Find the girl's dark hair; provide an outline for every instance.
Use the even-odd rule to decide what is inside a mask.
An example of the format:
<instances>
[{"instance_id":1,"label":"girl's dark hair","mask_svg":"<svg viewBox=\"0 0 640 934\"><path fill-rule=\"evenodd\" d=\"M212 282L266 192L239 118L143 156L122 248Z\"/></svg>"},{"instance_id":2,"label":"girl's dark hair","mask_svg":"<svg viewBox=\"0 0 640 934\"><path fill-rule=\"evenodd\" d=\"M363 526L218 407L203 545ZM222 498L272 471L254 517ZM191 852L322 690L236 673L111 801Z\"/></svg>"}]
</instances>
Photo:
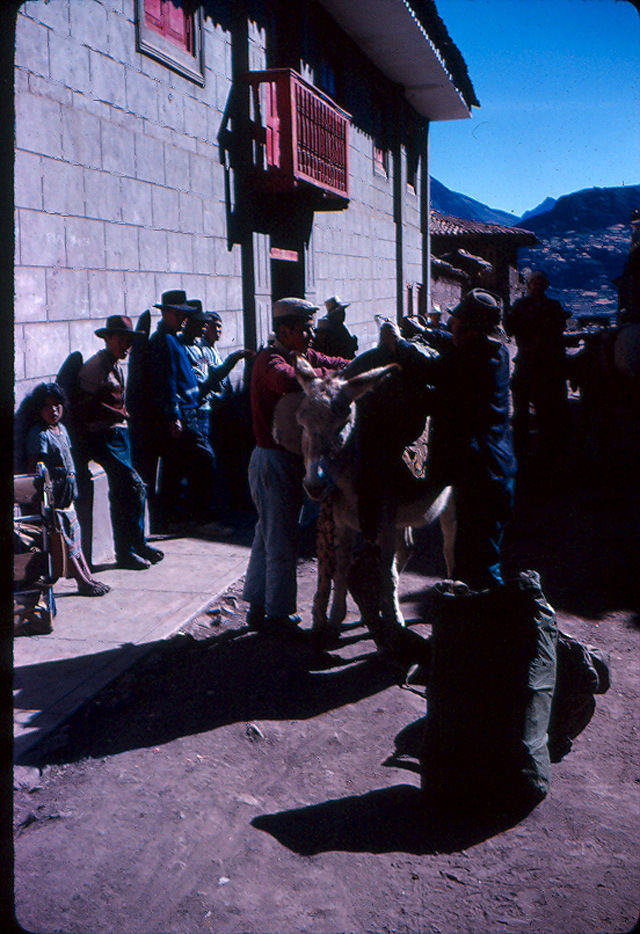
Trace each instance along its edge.
<instances>
[{"instance_id":1,"label":"girl's dark hair","mask_svg":"<svg viewBox=\"0 0 640 934\"><path fill-rule=\"evenodd\" d=\"M68 407L68 399L62 387L56 382L39 384L33 391L31 398L34 413L39 415L45 405L47 398L51 397L55 399L65 407Z\"/></svg>"},{"instance_id":2,"label":"girl's dark hair","mask_svg":"<svg viewBox=\"0 0 640 934\"><path fill-rule=\"evenodd\" d=\"M20 473L26 471L28 460L26 452L26 438L29 430L34 426L42 423L41 413L48 397L53 397L68 409L68 399L62 387L56 382L39 384L29 395L24 398L14 416L14 472Z\"/></svg>"}]
</instances>

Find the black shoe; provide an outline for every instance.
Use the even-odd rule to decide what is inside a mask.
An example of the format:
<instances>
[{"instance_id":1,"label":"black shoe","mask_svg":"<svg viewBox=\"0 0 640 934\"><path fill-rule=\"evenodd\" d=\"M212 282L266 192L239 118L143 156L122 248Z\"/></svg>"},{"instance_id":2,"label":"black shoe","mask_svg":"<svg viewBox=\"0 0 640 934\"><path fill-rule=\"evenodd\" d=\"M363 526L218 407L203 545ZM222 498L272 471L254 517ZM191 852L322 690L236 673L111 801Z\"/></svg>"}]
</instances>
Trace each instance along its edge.
<instances>
[{"instance_id":1,"label":"black shoe","mask_svg":"<svg viewBox=\"0 0 640 934\"><path fill-rule=\"evenodd\" d=\"M258 632L264 631L264 626L265 616L264 607L255 605L251 605L246 618L247 625L250 630Z\"/></svg>"},{"instance_id":2,"label":"black shoe","mask_svg":"<svg viewBox=\"0 0 640 934\"><path fill-rule=\"evenodd\" d=\"M152 564L156 564L163 560L164 556L164 552L147 544L140 550L140 556L145 559L149 560Z\"/></svg>"},{"instance_id":3,"label":"black shoe","mask_svg":"<svg viewBox=\"0 0 640 934\"><path fill-rule=\"evenodd\" d=\"M141 570L148 569L151 565L151 561L133 552L132 552L117 559L117 567L121 569L134 570Z\"/></svg>"},{"instance_id":4,"label":"black shoe","mask_svg":"<svg viewBox=\"0 0 640 934\"><path fill-rule=\"evenodd\" d=\"M299 626L302 618L297 614L279 616L265 616L263 623L263 631L276 636L290 636L296 638L306 635L305 633Z\"/></svg>"}]
</instances>

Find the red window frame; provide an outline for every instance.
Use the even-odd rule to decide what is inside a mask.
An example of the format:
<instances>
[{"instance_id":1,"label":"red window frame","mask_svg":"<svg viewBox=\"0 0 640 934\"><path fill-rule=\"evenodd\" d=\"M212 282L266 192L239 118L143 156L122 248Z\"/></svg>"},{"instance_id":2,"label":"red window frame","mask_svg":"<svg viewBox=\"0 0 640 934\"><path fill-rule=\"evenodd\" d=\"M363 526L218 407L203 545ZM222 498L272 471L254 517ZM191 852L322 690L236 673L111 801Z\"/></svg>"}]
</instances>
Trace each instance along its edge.
<instances>
[{"instance_id":1,"label":"red window frame","mask_svg":"<svg viewBox=\"0 0 640 934\"><path fill-rule=\"evenodd\" d=\"M144 0L144 11L145 25L153 31L163 36L169 41L193 55L195 54L195 38L194 17L189 0Z\"/></svg>"}]
</instances>

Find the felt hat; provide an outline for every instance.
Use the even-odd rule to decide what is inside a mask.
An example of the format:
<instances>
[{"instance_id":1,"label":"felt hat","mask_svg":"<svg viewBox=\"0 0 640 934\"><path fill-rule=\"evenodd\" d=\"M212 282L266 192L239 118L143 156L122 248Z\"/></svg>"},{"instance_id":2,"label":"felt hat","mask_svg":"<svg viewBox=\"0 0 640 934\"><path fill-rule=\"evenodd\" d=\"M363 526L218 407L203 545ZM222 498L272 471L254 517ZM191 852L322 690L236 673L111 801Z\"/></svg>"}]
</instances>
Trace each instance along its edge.
<instances>
[{"instance_id":1,"label":"felt hat","mask_svg":"<svg viewBox=\"0 0 640 934\"><path fill-rule=\"evenodd\" d=\"M209 310L204 313L205 319L208 322L215 322L222 325L222 317L217 311Z\"/></svg>"},{"instance_id":2,"label":"felt hat","mask_svg":"<svg viewBox=\"0 0 640 934\"><path fill-rule=\"evenodd\" d=\"M327 310L327 314L329 314L346 309L350 303L342 300L337 296L333 296L325 301L325 306Z\"/></svg>"},{"instance_id":3,"label":"felt hat","mask_svg":"<svg viewBox=\"0 0 640 934\"><path fill-rule=\"evenodd\" d=\"M202 301L195 299L187 300L187 304L190 309L188 316L191 321L196 323L200 322L203 323L207 320L205 312L203 310Z\"/></svg>"},{"instance_id":4,"label":"felt hat","mask_svg":"<svg viewBox=\"0 0 640 934\"><path fill-rule=\"evenodd\" d=\"M273 306L273 317L276 321L281 318L288 317L300 318L302 320L309 320L319 310L317 306L303 299L295 297L288 297L276 301Z\"/></svg>"},{"instance_id":5,"label":"felt hat","mask_svg":"<svg viewBox=\"0 0 640 934\"><path fill-rule=\"evenodd\" d=\"M105 326L94 330L97 337L104 338L116 333L122 333L130 335L132 339L139 337L144 337L143 333L133 329L131 318L124 315L112 315L107 318Z\"/></svg>"},{"instance_id":6,"label":"felt hat","mask_svg":"<svg viewBox=\"0 0 640 934\"><path fill-rule=\"evenodd\" d=\"M449 314L468 327L477 329L484 333L488 338L501 342L506 340L506 334L501 326L502 304L500 297L485 289L475 288L466 293L460 302Z\"/></svg>"},{"instance_id":7,"label":"felt hat","mask_svg":"<svg viewBox=\"0 0 640 934\"><path fill-rule=\"evenodd\" d=\"M168 309L184 313L186 315L191 314L193 310L192 306L188 304L187 299L186 292L182 290L169 290L162 293L161 302L152 306L161 310Z\"/></svg>"}]
</instances>

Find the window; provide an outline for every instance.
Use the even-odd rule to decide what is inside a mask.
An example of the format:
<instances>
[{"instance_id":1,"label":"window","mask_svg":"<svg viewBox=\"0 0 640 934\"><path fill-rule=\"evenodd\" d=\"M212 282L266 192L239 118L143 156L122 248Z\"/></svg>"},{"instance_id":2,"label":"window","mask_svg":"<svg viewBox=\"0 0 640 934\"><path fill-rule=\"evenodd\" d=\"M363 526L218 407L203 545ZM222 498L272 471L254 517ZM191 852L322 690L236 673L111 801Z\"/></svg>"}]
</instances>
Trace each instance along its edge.
<instances>
[{"instance_id":1,"label":"window","mask_svg":"<svg viewBox=\"0 0 640 934\"><path fill-rule=\"evenodd\" d=\"M201 10L193 10L193 0L137 0L137 47L139 51L159 61L199 84L204 85L204 74L202 48Z\"/></svg>"}]
</instances>

